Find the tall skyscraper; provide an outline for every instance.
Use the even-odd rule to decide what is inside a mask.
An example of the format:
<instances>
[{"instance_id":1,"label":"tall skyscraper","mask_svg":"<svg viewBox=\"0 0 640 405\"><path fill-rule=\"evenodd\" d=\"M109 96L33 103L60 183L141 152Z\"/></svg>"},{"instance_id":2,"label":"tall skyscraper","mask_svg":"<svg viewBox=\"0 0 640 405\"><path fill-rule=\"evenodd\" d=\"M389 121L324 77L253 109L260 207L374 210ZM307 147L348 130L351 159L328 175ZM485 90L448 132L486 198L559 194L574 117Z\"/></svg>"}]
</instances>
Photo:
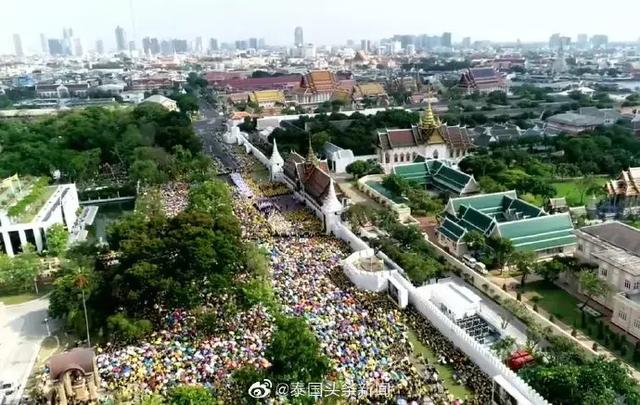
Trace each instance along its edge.
<instances>
[{"instance_id":1,"label":"tall skyscraper","mask_svg":"<svg viewBox=\"0 0 640 405\"><path fill-rule=\"evenodd\" d=\"M117 26L115 30L116 44L117 49L119 52L126 51L127 49L127 45L126 36L125 32L123 28L119 26Z\"/></svg>"},{"instance_id":2,"label":"tall skyscraper","mask_svg":"<svg viewBox=\"0 0 640 405\"><path fill-rule=\"evenodd\" d=\"M173 39L172 42L173 50L177 53L187 53L188 51L188 44L187 40L181 39Z\"/></svg>"},{"instance_id":3,"label":"tall skyscraper","mask_svg":"<svg viewBox=\"0 0 640 405\"><path fill-rule=\"evenodd\" d=\"M158 55L160 52L160 45L158 39L154 37L155 38L151 38L150 43L150 51L152 55Z\"/></svg>"},{"instance_id":4,"label":"tall skyscraper","mask_svg":"<svg viewBox=\"0 0 640 405\"><path fill-rule=\"evenodd\" d=\"M200 54L202 54L203 50L203 40L201 36L199 36L195 38L195 42L194 49L195 53Z\"/></svg>"},{"instance_id":5,"label":"tall skyscraper","mask_svg":"<svg viewBox=\"0 0 640 405\"><path fill-rule=\"evenodd\" d=\"M369 52L370 48L370 41L366 39L362 39L364 40L361 40L361 50L365 52Z\"/></svg>"},{"instance_id":6,"label":"tall skyscraper","mask_svg":"<svg viewBox=\"0 0 640 405\"><path fill-rule=\"evenodd\" d=\"M132 40L128 42L128 50L131 52L136 50L136 48L135 41Z\"/></svg>"},{"instance_id":7,"label":"tall skyscraper","mask_svg":"<svg viewBox=\"0 0 640 405\"><path fill-rule=\"evenodd\" d=\"M462 48L467 49L471 47L471 38L469 37L464 37L462 40L461 44Z\"/></svg>"},{"instance_id":8,"label":"tall skyscraper","mask_svg":"<svg viewBox=\"0 0 640 405\"><path fill-rule=\"evenodd\" d=\"M260 38L258 41L258 48L261 49L265 49L266 47L266 42L264 38Z\"/></svg>"},{"instance_id":9,"label":"tall skyscraper","mask_svg":"<svg viewBox=\"0 0 640 405\"><path fill-rule=\"evenodd\" d=\"M208 49L210 53L213 52L218 51L218 43L217 39L211 38L210 37L209 44L209 49Z\"/></svg>"},{"instance_id":10,"label":"tall skyscraper","mask_svg":"<svg viewBox=\"0 0 640 405\"><path fill-rule=\"evenodd\" d=\"M151 53L151 41L150 37L144 37L142 41L143 51L145 55L150 55Z\"/></svg>"},{"instance_id":11,"label":"tall skyscraper","mask_svg":"<svg viewBox=\"0 0 640 405\"><path fill-rule=\"evenodd\" d=\"M60 56L64 54L64 52L62 42L60 39L49 39L48 42L48 48L51 56Z\"/></svg>"},{"instance_id":12,"label":"tall skyscraper","mask_svg":"<svg viewBox=\"0 0 640 405\"><path fill-rule=\"evenodd\" d=\"M172 41L163 40L160 44L161 53L164 55L168 55L173 54L174 50L173 48Z\"/></svg>"},{"instance_id":13,"label":"tall skyscraper","mask_svg":"<svg viewBox=\"0 0 640 405\"><path fill-rule=\"evenodd\" d=\"M15 54L18 58L24 56L21 38L19 34L13 34L13 38Z\"/></svg>"},{"instance_id":14,"label":"tall skyscraper","mask_svg":"<svg viewBox=\"0 0 640 405\"><path fill-rule=\"evenodd\" d=\"M68 56L72 55L73 39L73 30L70 28L63 28L63 38L62 42L63 52L64 55Z\"/></svg>"},{"instance_id":15,"label":"tall skyscraper","mask_svg":"<svg viewBox=\"0 0 640 405\"><path fill-rule=\"evenodd\" d=\"M549 42L549 48L551 49L555 49L560 48L561 44L562 41L559 33L555 33L550 37Z\"/></svg>"},{"instance_id":16,"label":"tall skyscraper","mask_svg":"<svg viewBox=\"0 0 640 405\"><path fill-rule=\"evenodd\" d=\"M258 42L257 38L250 38L248 43L248 47L254 49L258 49Z\"/></svg>"},{"instance_id":17,"label":"tall skyscraper","mask_svg":"<svg viewBox=\"0 0 640 405\"><path fill-rule=\"evenodd\" d=\"M47 39L44 33L40 33L40 38L42 53L46 55L47 54L49 54L49 50L48 46Z\"/></svg>"},{"instance_id":18,"label":"tall skyscraper","mask_svg":"<svg viewBox=\"0 0 640 405\"><path fill-rule=\"evenodd\" d=\"M588 47L588 35L586 34L578 34L577 37L577 44L579 48L584 49Z\"/></svg>"},{"instance_id":19,"label":"tall skyscraper","mask_svg":"<svg viewBox=\"0 0 640 405\"><path fill-rule=\"evenodd\" d=\"M302 27L299 26L295 28L294 35L294 45L299 47L303 45L304 43L303 31Z\"/></svg>"},{"instance_id":20,"label":"tall skyscraper","mask_svg":"<svg viewBox=\"0 0 640 405\"><path fill-rule=\"evenodd\" d=\"M80 39L81 38L74 38L74 56L79 57L81 57L83 54L83 50L82 43Z\"/></svg>"},{"instance_id":21,"label":"tall skyscraper","mask_svg":"<svg viewBox=\"0 0 640 405\"><path fill-rule=\"evenodd\" d=\"M451 32L444 32L442 35L441 42L441 46L444 47L450 48L452 45L452 36Z\"/></svg>"},{"instance_id":22,"label":"tall skyscraper","mask_svg":"<svg viewBox=\"0 0 640 405\"><path fill-rule=\"evenodd\" d=\"M95 45L95 49L97 54L102 55L104 52L104 45L103 40L97 40Z\"/></svg>"}]
</instances>

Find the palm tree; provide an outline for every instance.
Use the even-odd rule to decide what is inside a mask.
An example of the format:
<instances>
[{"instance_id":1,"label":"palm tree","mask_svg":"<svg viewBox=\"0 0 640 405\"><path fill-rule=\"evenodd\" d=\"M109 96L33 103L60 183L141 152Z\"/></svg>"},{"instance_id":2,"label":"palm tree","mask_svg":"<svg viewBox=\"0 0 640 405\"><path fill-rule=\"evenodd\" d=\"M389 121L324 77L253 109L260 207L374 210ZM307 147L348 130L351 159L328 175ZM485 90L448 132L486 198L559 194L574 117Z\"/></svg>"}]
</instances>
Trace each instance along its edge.
<instances>
[{"instance_id":1,"label":"palm tree","mask_svg":"<svg viewBox=\"0 0 640 405\"><path fill-rule=\"evenodd\" d=\"M83 307L85 319L87 338L87 343L89 347L91 347L89 326L87 309L86 306L85 288L87 288L89 284L89 279L87 273L86 268L82 267L77 267L74 277L74 285L81 290Z\"/></svg>"}]
</instances>

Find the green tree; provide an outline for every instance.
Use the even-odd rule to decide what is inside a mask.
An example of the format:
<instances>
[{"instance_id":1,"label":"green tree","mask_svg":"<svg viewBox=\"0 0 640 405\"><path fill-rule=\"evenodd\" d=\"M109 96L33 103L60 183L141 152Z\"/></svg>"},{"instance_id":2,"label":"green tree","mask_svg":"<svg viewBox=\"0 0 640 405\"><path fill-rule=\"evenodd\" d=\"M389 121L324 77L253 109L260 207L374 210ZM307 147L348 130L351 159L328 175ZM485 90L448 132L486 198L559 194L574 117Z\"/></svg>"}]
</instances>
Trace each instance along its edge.
<instances>
[{"instance_id":1,"label":"green tree","mask_svg":"<svg viewBox=\"0 0 640 405\"><path fill-rule=\"evenodd\" d=\"M606 281L599 278L595 271L583 270L579 276L579 284L581 293L587 297L579 309L583 310L592 299L605 297L610 292L610 288Z\"/></svg>"},{"instance_id":2,"label":"green tree","mask_svg":"<svg viewBox=\"0 0 640 405\"><path fill-rule=\"evenodd\" d=\"M491 349L493 351L497 354L499 358L504 359L512 353L516 347L516 340L511 336L507 335L499 340L492 344Z\"/></svg>"},{"instance_id":3,"label":"green tree","mask_svg":"<svg viewBox=\"0 0 640 405\"><path fill-rule=\"evenodd\" d=\"M553 282L557 280L559 276L562 272L567 271L567 267L561 262L554 258L553 260L541 263L536 269L536 273L544 278L547 282Z\"/></svg>"},{"instance_id":4,"label":"green tree","mask_svg":"<svg viewBox=\"0 0 640 405\"><path fill-rule=\"evenodd\" d=\"M398 175L393 174L387 176L383 178L382 184L385 188L394 194L398 196L402 196L409 187L408 182Z\"/></svg>"},{"instance_id":5,"label":"green tree","mask_svg":"<svg viewBox=\"0 0 640 405\"><path fill-rule=\"evenodd\" d=\"M265 353L265 357L270 361L272 365L269 370L269 375L275 381L293 381L305 383L317 381L322 381L324 376L329 370L329 361L321 352L319 343L315 335L310 332L309 328L303 319L287 317L282 317L276 320L276 330L273 335L272 340Z\"/></svg>"},{"instance_id":6,"label":"green tree","mask_svg":"<svg viewBox=\"0 0 640 405\"><path fill-rule=\"evenodd\" d=\"M472 230L465 233L462 240L466 245L468 249L472 252L473 256L477 258L478 257L478 253L484 251L486 248L486 239L484 235L480 232L476 230Z\"/></svg>"},{"instance_id":7,"label":"green tree","mask_svg":"<svg viewBox=\"0 0 640 405\"><path fill-rule=\"evenodd\" d=\"M168 392L168 400L173 405L211 405L217 403L210 390L201 386L177 386Z\"/></svg>"},{"instance_id":8,"label":"green tree","mask_svg":"<svg viewBox=\"0 0 640 405\"><path fill-rule=\"evenodd\" d=\"M9 274L9 284L15 288L24 291L28 290L35 286L40 270L40 259L37 255L35 249L29 244L23 246L23 252L15 256L11 261L12 261Z\"/></svg>"},{"instance_id":9,"label":"green tree","mask_svg":"<svg viewBox=\"0 0 640 405\"><path fill-rule=\"evenodd\" d=\"M352 175L354 177L353 178L357 179L363 176L368 173L369 167L369 166L366 161L359 160L352 163L346 167L346 172Z\"/></svg>"},{"instance_id":10,"label":"green tree","mask_svg":"<svg viewBox=\"0 0 640 405\"><path fill-rule=\"evenodd\" d=\"M501 273L502 273L505 264L514 251L513 243L508 239L501 238L500 236L492 236L487 238L486 245L492 254L496 264L496 267L500 269Z\"/></svg>"},{"instance_id":11,"label":"green tree","mask_svg":"<svg viewBox=\"0 0 640 405\"><path fill-rule=\"evenodd\" d=\"M54 224L47 230L46 235L46 242L47 250L50 255L56 256L60 256L64 253L67 248L69 236L69 234L62 224Z\"/></svg>"},{"instance_id":12,"label":"green tree","mask_svg":"<svg viewBox=\"0 0 640 405\"><path fill-rule=\"evenodd\" d=\"M517 271L521 274L521 280L520 284L523 288L528 275L532 273L536 272L537 266L537 256L535 252L527 251L515 251L511 257L511 261L515 267Z\"/></svg>"}]
</instances>

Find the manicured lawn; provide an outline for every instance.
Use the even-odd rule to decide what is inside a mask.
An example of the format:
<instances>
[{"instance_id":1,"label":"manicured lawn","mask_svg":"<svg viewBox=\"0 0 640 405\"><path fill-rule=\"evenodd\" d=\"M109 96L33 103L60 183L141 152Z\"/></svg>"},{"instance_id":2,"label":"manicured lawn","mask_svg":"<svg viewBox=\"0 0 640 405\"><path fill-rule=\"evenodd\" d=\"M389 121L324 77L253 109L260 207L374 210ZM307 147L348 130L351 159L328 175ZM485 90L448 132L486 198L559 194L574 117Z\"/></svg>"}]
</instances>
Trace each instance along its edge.
<instances>
[{"instance_id":1,"label":"manicured lawn","mask_svg":"<svg viewBox=\"0 0 640 405\"><path fill-rule=\"evenodd\" d=\"M571 326L581 318L581 314L579 309L580 301L576 298L561 288L552 283L547 282L543 280L525 284L524 292L524 296L535 301L534 297L538 297L537 305L558 319Z\"/></svg>"},{"instance_id":2,"label":"manicured lawn","mask_svg":"<svg viewBox=\"0 0 640 405\"><path fill-rule=\"evenodd\" d=\"M428 359L430 364L434 365L442 382L452 395L459 399L464 399L466 397L470 399L474 397L473 392L469 390L466 386L457 383L453 378L453 370L449 367L438 363L435 354L427 347L421 343L414 332L410 328L408 331L408 339L416 355L423 356Z\"/></svg>"},{"instance_id":3,"label":"manicured lawn","mask_svg":"<svg viewBox=\"0 0 640 405\"><path fill-rule=\"evenodd\" d=\"M45 295L53 289L51 284L46 285L39 285L39 293L37 296L34 290L26 291L18 291L7 289L0 288L0 301L6 305L11 305L18 304L30 301L41 297Z\"/></svg>"},{"instance_id":4,"label":"manicured lawn","mask_svg":"<svg viewBox=\"0 0 640 405\"><path fill-rule=\"evenodd\" d=\"M581 196L582 191L577 181L570 182L555 182L550 184L556 189L557 193L556 197L565 197L569 206L577 206L584 205L586 199L588 195ZM598 186L603 186L607 182L607 178L595 178L594 181Z\"/></svg>"}]
</instances>

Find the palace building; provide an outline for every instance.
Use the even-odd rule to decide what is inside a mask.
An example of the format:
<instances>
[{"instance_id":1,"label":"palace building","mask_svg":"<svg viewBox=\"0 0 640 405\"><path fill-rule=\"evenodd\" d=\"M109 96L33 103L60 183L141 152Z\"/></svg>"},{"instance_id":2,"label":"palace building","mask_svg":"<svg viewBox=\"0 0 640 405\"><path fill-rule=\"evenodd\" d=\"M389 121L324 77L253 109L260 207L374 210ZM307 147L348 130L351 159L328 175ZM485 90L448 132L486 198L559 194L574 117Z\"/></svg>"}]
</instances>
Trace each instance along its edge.
<instances>
[{"instance_id":1,"label":"palace building","mask_svg":"<svg viewBox=\"0 0 640 405\"><path fill-rule=\"evenodd\" d=\"M401 163L410 163L420 156L426 159L438 159L456 163L463 158L468 155L473 146L470 135L466 127L450 126L441 123L438 117L433 112L430 102L423 114L420 123L408 129L391 129L378 133L377 148L378 160L386 173L390 173L394 165Z\"/></svg>"},{"instance_id":2,"label":"palace building","mask_svg":"<svg viewBox=\"0 0 640 405\"><path fill-rule=\"evenodd\" d=\"M610 180L605 187L609 197L609 203L615 210L616 214L620 217L627 217L631 215L636 215L640 214L640 167L634 167L627 170L623 170L618 178L614 180Z\"/></svg>"},{"instance_id":3,"label":"palace building","mask_svg":"<svg viewBox=\"0 0 640 405\"><path fill-rule=\"evenodd\" d=\"M319 105L327 101L331 101L334 94L338 88L338 80L333 72L326 70L314 70L303 75L300 81L300 85L296 92L296 97L299 104L305 106Z\"/></svg>"},{"instance_id":4,"label":"palace building","mask_svg":"<svg viewBox=\"0 0 640 405\"><path fill-rule=\"evenodd\" d=\"M572 221L569 213L564 213L549 215L543 210L518 198L515 191L498 192L457 198L451 198L446 205L443 219L438 229L438 242L454 254L461 255L467 251L463 236L468 232L474 230L479 232L486 237L497 236L511 240L515 251L533 251L540 257L550 256L562 253L570 253L574 250L576 243Z\"/></svg>"},{"instance_id":5,"label":"palace building","mask_svg":"<svg viewBox=\"0 0 640 405\"><path fill-rule=\"evenodd\" d=\"M508 92L508 85L504 77L497 70L492 67L484 67L480 68L469 68L462 74L459 83L459 87L463 89L468 95L474 92L489 93L493 91L502 91L506 93Z\"/></svg>"}]
</instances>

